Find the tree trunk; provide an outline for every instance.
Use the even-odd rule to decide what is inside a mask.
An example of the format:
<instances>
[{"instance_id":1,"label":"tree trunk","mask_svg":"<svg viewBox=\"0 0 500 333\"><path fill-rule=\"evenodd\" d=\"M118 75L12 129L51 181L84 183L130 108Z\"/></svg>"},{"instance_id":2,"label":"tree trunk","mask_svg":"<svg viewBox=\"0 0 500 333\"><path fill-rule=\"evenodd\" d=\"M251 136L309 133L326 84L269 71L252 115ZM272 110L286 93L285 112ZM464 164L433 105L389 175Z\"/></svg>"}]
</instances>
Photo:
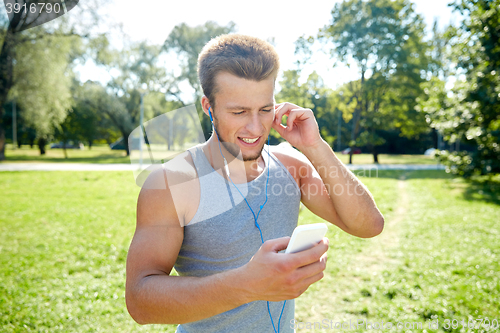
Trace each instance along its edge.
<instances>
[{"instance_id":1,"label":"tree trunk","mask_svg":"<svg viewBox=\"0 0 500 333\"><path fill-rule=\"evenodd\" d=\"M63 151L65 159L66 159L68 158L67 153L66 145L66 141L64 141L63 144Z\"/></svg>"},{"instance_id":2,"label":"tree trunk","mask_svg":"<svg viewBox=\"0 0 500 333\"><path fill-rule=\"evenodd\" d=\"M45 155L46 151L45 152L46 139L42 138L39 138L38 140L38 144L40 152L41 155Z\"/></svg>"},{"instance_id":3,"label":"tree trunk","mask_svg":"<svg viewBox=\"0 0 500 333\"><path fill-rule=\"evenodd\" d=\"M352 164L353 148L352 146L351 149L349 153L349 164Z\"/></svg>"},{"instance_id":4,"label":"tree trunk","mask_svg":"<svg viewBox=\"0 0 500 333\"><path fill-rule=\"evenodd\" d=\"M5 138L5 132L3 128L1 121L0 123L0 161L4 160L5 158L5 143L6 145Z\"/></svg>"},{"instance_id":5,"label":"tree trunk","mask_svg":"<svg viewBox=\"0 0 500 333\"><path fill-rule=\"evenodd\" d=\"M0 160L4 160L5 158L5 132L3 128L2 126L1 128L1 122L0 125Z\"/></svg>"},{"instance_id":6,"label":"tree trunk","mask_svg":"<svg viewBox=\"0 0 500 333\"><path fill-rule=\"evenodd\" d=\"M375 145L370 145L370 146L374 161L375 165L376 164L380 163L378 161L378 155L377 146ZM372 129L372 135L374 135L374 131Z\"/></svg>"},{"instance_id":7,"label":"tree trunk","mask_svg":"<svg viewBox=\"0 0 500 333\"><path fill-rule=\"evenodd\" d=\"M6 33L1 49L0 54L0 120L3 115L3 107L7 100L8 94L13 84L13 58L14 54L13 49L15 42L15 36L11 29L9 28ZM2 124L0 121L0 160L5 160L5 132Z\"/></svg>"},{"instance_id":8,"label":"tree trunk","mask_svg":"<svg viewBox=\"0 0 500 333\"><path fill-rule=\"evenodd\" d=\"M89 149L90 151L92 146L93 140L90 140L88 141Z\"/></svg>"},{"instance_id":9,"label":"tree trunk","mask_svg":"<svg viewBox=\"0 0 500 333\"><path fill-rule=\"evenodd\" d=\"M128 142L128 138L130 134L130 132L128 132L128 133L122 130L121 132L123 137L123 142L125 146L126 152L126 156L130 156L130 148Z\"/></svg>"}]
</instances>

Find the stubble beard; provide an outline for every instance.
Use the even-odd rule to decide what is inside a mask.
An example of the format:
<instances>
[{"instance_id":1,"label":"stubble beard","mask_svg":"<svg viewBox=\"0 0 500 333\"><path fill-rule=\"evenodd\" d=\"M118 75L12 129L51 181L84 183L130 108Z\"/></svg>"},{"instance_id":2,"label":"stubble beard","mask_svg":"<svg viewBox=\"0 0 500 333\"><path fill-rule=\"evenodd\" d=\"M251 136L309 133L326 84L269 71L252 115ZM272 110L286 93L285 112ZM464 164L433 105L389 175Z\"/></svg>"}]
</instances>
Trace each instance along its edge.
<instances>
[{"instance_id":1,"label":"stubble beard","mask_svg":"<svg viewBox=\"0 0 500 333\"><path fill-rule=\"evenodd\" d=\"M217 125L214 124L214 128L219 141L224 147L233 157L237 158L241 152L239 148L236 144L227 142L222 138L219 130L217 126ZM243 154L243 161L253 161L258 160L260 156L261 157L264 144L262 144L260 148L259 152L254 155L248 156L244 156Z\"/></svg>"}]
</instances>

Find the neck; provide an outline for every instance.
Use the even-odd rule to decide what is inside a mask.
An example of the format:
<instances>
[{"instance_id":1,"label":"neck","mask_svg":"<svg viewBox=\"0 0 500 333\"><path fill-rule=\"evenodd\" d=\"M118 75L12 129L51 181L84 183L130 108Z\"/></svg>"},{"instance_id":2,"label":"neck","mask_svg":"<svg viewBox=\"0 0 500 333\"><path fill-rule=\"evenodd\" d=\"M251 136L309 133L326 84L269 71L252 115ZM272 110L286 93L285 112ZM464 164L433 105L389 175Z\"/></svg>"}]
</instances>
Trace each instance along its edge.
<instances>
[{"instance_id":1,"label":"neck","mask_svg":"<svg viewBox=\"0 0 500 333\"><path fill-rule=\"evenodd\" d=\"M225 157L229 171L229 175L234 183L243 183L251 181L259 176L265 168L265 162L261 153L258 159L250 161L244 161L241 153L236 157L225 148L222 142L219 150L219 142L216 135L212 135L205 145L203 149L214 170L222 174L226 179L227 177L224 161Z\"/></svg>"}]
</instances>

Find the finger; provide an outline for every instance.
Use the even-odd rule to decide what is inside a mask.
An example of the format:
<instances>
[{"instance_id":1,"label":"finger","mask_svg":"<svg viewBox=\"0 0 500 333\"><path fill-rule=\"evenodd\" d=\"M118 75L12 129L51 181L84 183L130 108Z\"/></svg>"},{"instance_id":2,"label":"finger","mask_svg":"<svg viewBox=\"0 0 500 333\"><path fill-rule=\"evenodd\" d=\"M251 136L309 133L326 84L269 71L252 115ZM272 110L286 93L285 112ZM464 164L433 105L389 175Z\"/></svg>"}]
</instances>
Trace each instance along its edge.
<instances>
[{"instance_id":1,"label":"finger","mask_svg":"<svg viewBox=\"0 0 500 333\"><path fill-rule=\"evenodd\" d=\"M286 129L286 127L280 123L273 122L272 127L273 128L279 133L279 135L283 137L284 133Z\"/></svg>"},{"instance_id":2,"label":"finger","mask_svg":"<svg viewBox=\"0 0 500 333\"><path fill-rule=\"evenodd\" d=\"M288 103L282 103L276 110L276 116L275 121L277 124L281 124L283 116L288 113L290 108L289 109Z\"/></svg>"},{"instance_id":3,"label":"finger","mask_svg":"<svg viewBox=\"0 0 500 333\"><path fill-rule=\"evenodd\" d=\"M296 298L303 294L309 287L311 285L316 282L320 280L324 277L324 273L325 272L321 271L298 282L298 294L296 293L288 299L291 299Z\"/></svg>"},{"instance_id":4,"label":"finger","mask_svg":"<svg viewBox=\"0 0 500 333\"><path fill-rule=\"evenodd\" d=\"M304 112L299 112L303 109L292 109L289 114L287 120L287 125L286 129L290 131L291 130L292 130L294 122L296 118L301 116Z\"/></svg>"},{"instance_id":5,"label":"finger","mask_svg":"<svg viewBox=\"0 0 500 333\"><path fill-rule=\"evenodd\" d=\"M301 267L297 268L296 273L298 273L301 278L300 277L301 280L306 279L319 273L320 272L324 271L326 268L327 257L326 254L323 256L317 261L308 265Z\"/></svg>"},{"instance_id":6,"label":"finger","mask_svg":"<svg viewBox=\"0 0 500 333\"><path fill-rule=\"evenodd\" d=\"M312 116L314 117L312 111L313 110L301 108L291 109L287 121L287 129L292 131L294 123L296 123L296 118L300 121L302 121L308 119Z\"/></svg>"},{"instance_id":7,"label":"finger","mask_svg":"<svg viewBox=\"0 0 500 333\"><path fill-rule=\"evenodd\" d=\"M276 252L276 253L287 248L290 239L289 235L285 237L277 238L275 239L266 240L262 246L262 249L269 252Z\"/></svg>"},{"instance_id":8,"label":"finger","mask_svg":"<svg viewBox=\"0 0 500 333\"><path fill-rule=\"evenodd\" d=\"M317 262L321 257L328 249L327 238L322 238L324 239L311 248L300 252L287 254L294 257L294 260L297 267L307 266L308 265Z\"/></svg>"},{"instance_id":9,"label":"finger","mask_svg":"<svg viewBox=\"0 0 500 333\"><path fill-rule=\"evenodd\" d=\"M322 271L318 272L318 273L306 278L301 282L302 284L305 288L306 289L311 285L316 282L317 282L323 278L324 276L324 272Z\"/></svg>"},{"instance_id":10,"label":"finger","mask_svg":"<svg viewBox=\"0 0 500 333\"><path fill-rule=\"evenodd\" d=\"M284 109L285 105L286 104L281 104L276 110L275 116L276 116L274 120L276 124L281 124L281 122L283 119L284 112L287 111Z\"/></svg>"}]
</instances>

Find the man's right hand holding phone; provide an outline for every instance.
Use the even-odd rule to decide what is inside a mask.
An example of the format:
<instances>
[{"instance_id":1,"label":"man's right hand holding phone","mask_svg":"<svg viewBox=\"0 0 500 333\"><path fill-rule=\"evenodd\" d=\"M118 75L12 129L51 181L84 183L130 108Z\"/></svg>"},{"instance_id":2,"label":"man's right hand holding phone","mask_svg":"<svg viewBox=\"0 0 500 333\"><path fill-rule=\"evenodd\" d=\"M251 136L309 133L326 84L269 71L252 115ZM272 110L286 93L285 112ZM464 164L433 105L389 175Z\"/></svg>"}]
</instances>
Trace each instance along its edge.
<instances>
[{"instance_id":1,"label":"man's right hand holding phone","mask_svg":"<svg viewBox=\"0 0 500 333\"><path fill-rule=\"evenodd\" d=\"M323 278L327 260L327 252L329 245L329 240L325 237L318 243L311 248L300 252L287 254L279 252L286 249L291 237L284 237L266 241L248 263L238 269L241 274L242 281L241 286L246 290L241 292L246 298L247 302L258 300L275 301L281 301L296 298L306 291L309 286Z\"/></svg>"}]
</instances>

